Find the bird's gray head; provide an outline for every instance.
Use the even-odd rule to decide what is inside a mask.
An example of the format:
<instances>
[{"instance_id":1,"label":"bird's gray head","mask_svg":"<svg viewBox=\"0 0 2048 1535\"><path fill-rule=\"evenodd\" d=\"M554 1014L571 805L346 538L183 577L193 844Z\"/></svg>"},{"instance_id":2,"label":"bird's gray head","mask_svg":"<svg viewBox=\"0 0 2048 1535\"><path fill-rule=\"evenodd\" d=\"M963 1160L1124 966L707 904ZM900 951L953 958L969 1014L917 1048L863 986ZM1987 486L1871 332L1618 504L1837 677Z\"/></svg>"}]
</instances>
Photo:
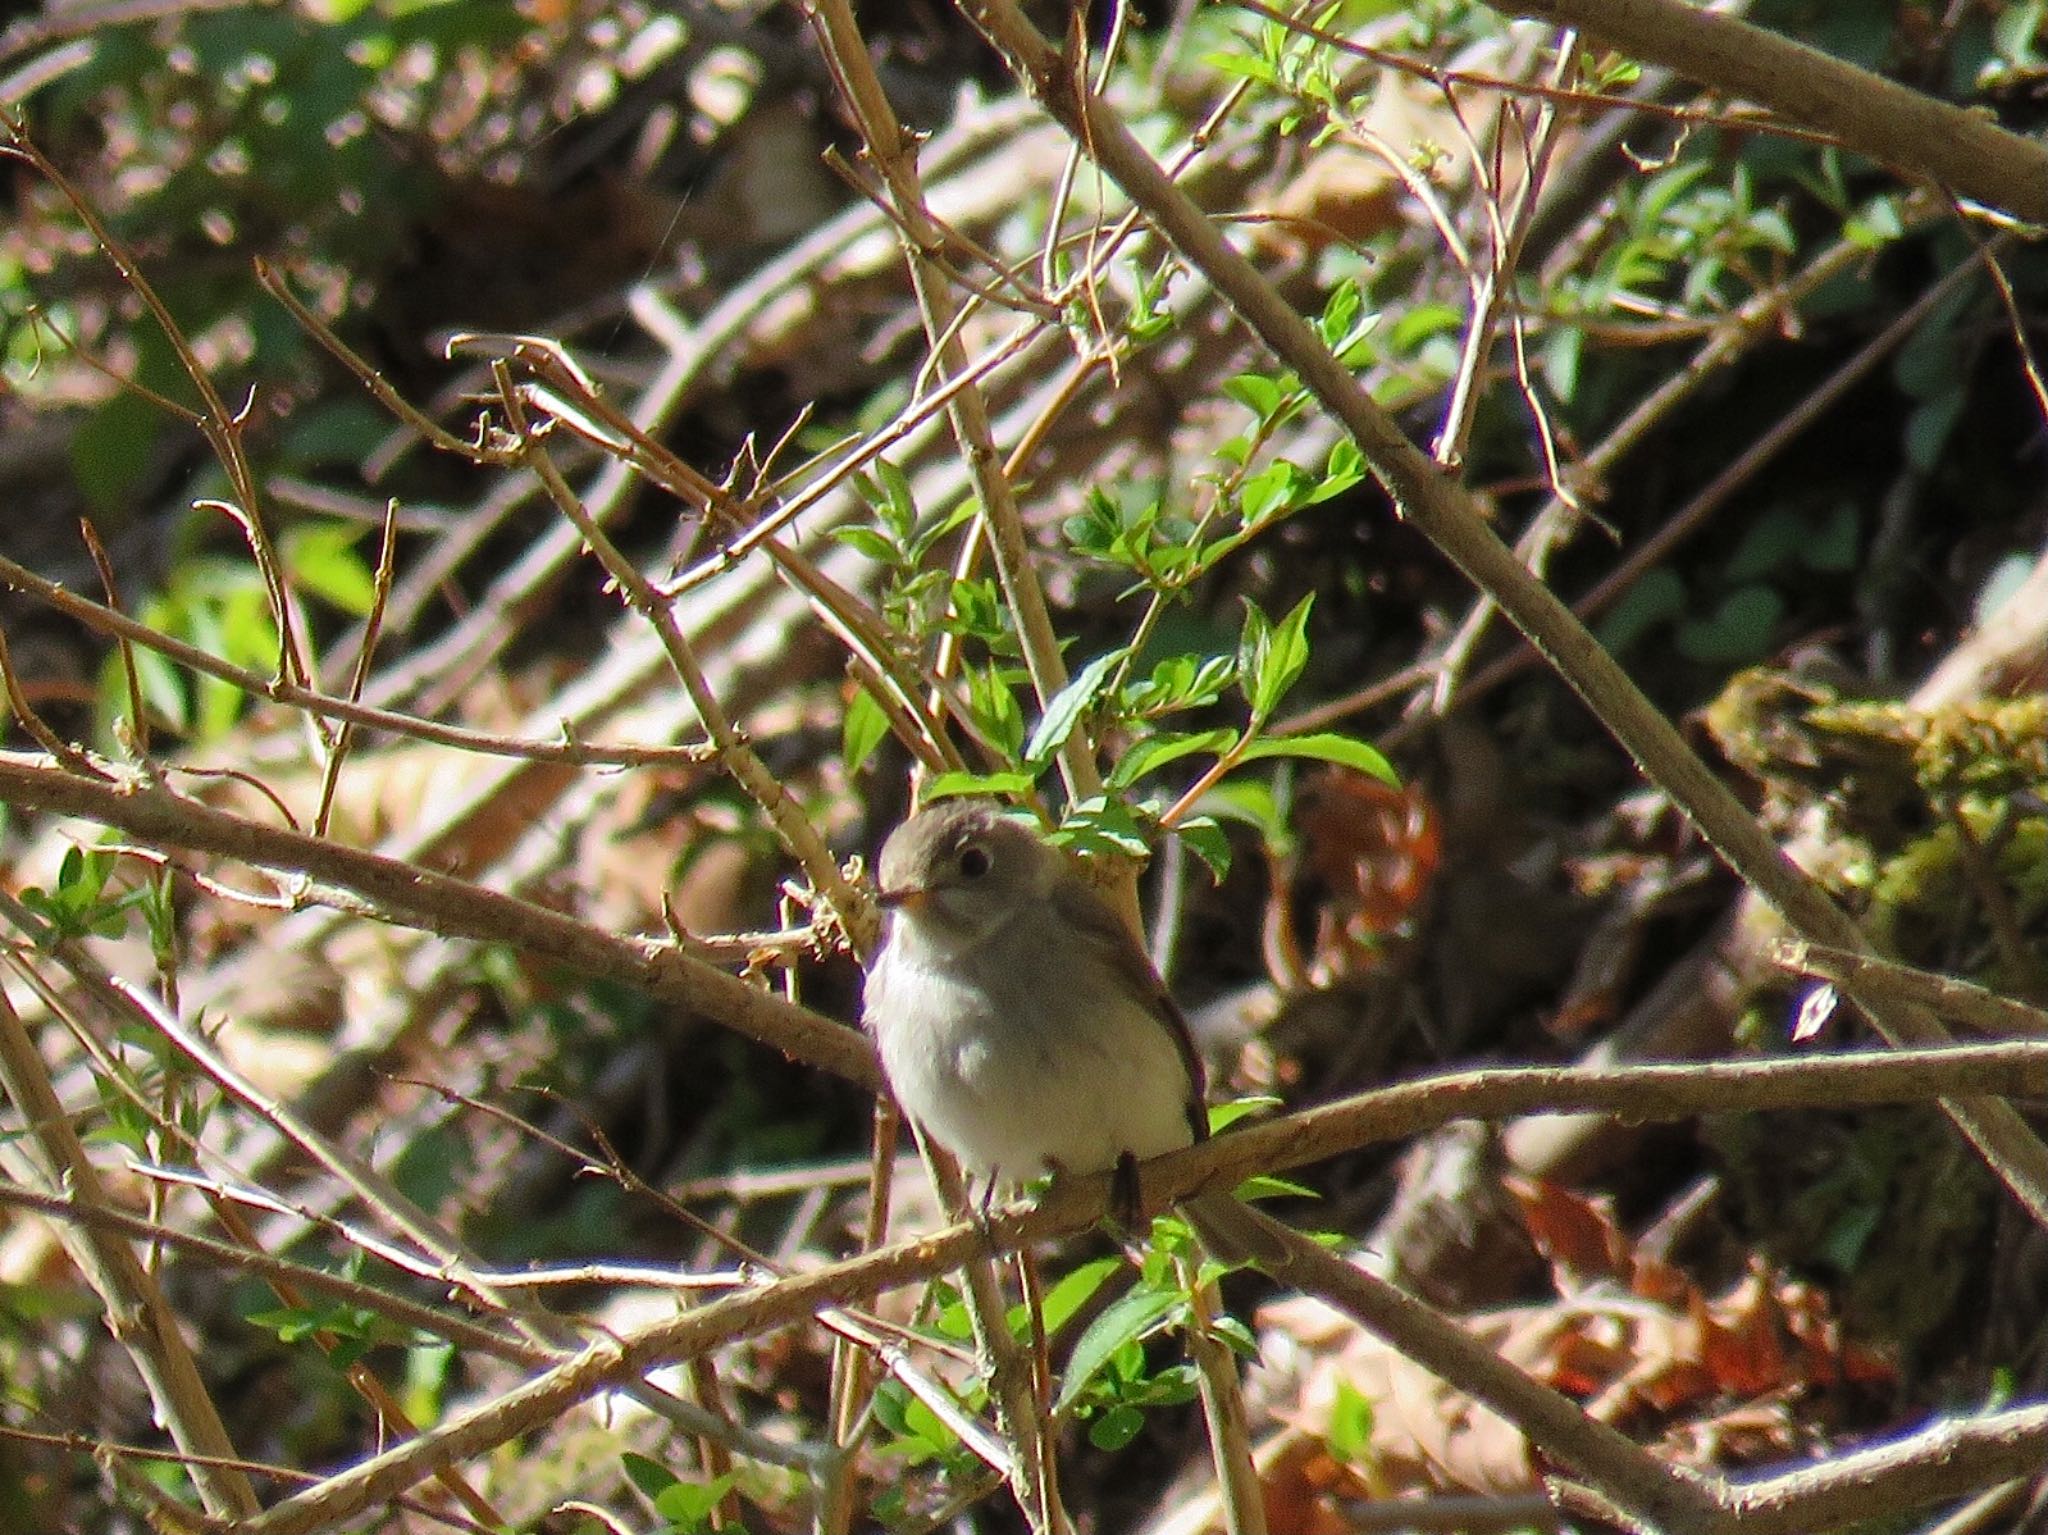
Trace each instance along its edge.
<instances>
[{"instance_id":1,"label":"bird's gray head","mask_svg":"<svg viewBox=\"0 0 2048 1535\"><path fill-rule=\"evenodd\" d=\"M1029 827L1003 816L998 805L985 799L945 800L912 816L892 833L881 850L878 870L881 902L932 939L949 947L977 943L1027 905L1045 900L1064 870L1061 854Z\"/></svg>"}]
</instances>

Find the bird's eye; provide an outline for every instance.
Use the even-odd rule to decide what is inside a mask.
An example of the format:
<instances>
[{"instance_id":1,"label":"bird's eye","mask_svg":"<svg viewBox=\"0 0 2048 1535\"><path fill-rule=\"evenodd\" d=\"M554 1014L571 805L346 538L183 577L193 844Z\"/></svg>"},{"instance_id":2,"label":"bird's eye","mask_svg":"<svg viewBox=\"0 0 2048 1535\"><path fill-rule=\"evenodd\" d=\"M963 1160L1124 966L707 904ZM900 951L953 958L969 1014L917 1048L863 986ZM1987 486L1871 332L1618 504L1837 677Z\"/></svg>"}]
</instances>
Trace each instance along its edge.
<instances>
[{"instance_id":1,"label":"bird's eye","mask_svg":"<svg viewBox=\"0 0 2048 1535\"><path fill-rule=\"evenodd\" d=\"M979 846L968 846L959 853L957 860L957 866L962 876L969 879L977 879L986 874L990 866L989 854Z\"/></svg>"}]
</instances>

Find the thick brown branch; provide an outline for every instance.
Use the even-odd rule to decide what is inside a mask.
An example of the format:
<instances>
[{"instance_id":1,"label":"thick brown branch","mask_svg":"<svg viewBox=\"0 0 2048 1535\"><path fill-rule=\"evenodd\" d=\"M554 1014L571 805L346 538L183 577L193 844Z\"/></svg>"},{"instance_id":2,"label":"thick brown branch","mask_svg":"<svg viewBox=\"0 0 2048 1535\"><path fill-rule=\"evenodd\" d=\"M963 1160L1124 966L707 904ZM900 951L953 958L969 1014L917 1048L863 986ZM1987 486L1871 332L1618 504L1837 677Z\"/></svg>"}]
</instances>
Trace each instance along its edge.
<instances>
[{"instance_id":1,"label":"thick brown branch","mask_svg":"<svg viewBox=\"0 0 2048 1535\"><path fill-rule=\"evenodd\" d=\"M1750 101L1827 132L1852 149L2034 223L2048 223L2048 144L2004 130L1978 113L1934 99L1721 11L1671 0L1489 0L1495 9L1564 25L1638 60L1660 64L1734 98Z\"/></svg>"},{"instance_id":2,"label":"thick brown branch","mask_svg":"<svg viewBox=\"0 0 2048 1535\"><path fill-rule=\"evenodd\" d=\"M0 802L91 819L153 846L202 852L296 875L349 896L348 906L368 905L371 915L450 936L514 944L529 957L554 961L582 974L611 976L640 987L659 1000L695 1010L776 1050L876 1091L882 1082L872 1045L858 1032L685 955L664 941L610 935L592 925L524 900L419 866L290 830L262 825L209 807L139 779L112 785L66 773L31 755L0 752Z\"/></svg>"}]
</instances>

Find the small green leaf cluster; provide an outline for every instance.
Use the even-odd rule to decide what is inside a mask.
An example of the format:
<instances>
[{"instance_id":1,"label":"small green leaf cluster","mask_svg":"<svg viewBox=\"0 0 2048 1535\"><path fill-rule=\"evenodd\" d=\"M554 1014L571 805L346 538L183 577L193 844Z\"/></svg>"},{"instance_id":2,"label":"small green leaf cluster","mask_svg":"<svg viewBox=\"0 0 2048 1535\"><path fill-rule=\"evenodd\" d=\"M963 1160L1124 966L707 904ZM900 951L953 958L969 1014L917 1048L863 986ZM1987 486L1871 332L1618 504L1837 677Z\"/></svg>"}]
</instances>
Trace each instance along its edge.
<instances>
[{"instance_id":1,"label":"small green leaf cluster","mask_svg":"<svg viewBox=\"0 0 2048 1535\"><path fill-rule=\"evenodd\" d=\"M1151 1339L1192 1325L1191 1300L1178 1259L1192 1253L1192 1240L1178 1219L1165 1218L1143 1262L1134 1285L1095 1315L1072 1346L1055 1395L1055 1410L1086 1422L1088 1439L1099 1449L1115 1452L1130 1443L1142 1429L1146 1413L1153 1408L1179 1406L1193 1399L1198 1389L1196 1372L1181 1350L1173 1350L1172 1362L1155 1365L1146 1346ZM1075 1269L1054 1286L1047 1299L1047 1327L1076 1313L1112 1276L1125 1270L1121 1259L1102 1259ZM1227 1316L1211 1325L1245 1358L1256 1356L1256 1345L1243 1326Z\"/></svg>"},{"instance_id":2,"label":"small green leaf cluster","mask_svg":"<svg viewBox=\"0 0 2048 1535\"><path fill-rule=\"evenodd\" d=\"M1086 719L1096 740L1114 736L1126 741L1105 778L1111 793L1071 803L1054 836L1079 852L1142 856L1148 842L1146 820L1128 801L1148 780L1185 759L1208 759L1201 780L1210 786L1255 761L1286 758L1334 763L1394 782L1392 767L1373 746L1335 732L1271 736L1265 729L1309 663L1312 596L1304 598L1276 621L1248 598L1235 648L1225 654L1177 654L1160 659L1143 678L1129 677L1130 648L1122 646L1091 659L1049 704L1027 738L1013 747L1015 767L994 772L940 774L926 786L929 798L965 793L1016 795L1036 786L1061 746ZM1220 876L1228 869L1228 847L1212 820L1185 815L1175 828ZM1231 688L1239 694L1247 713L1238 726L1174 728L1174 716L1219 705Z\"/></svg>"},{"instance_id":3,"label":"small green leaf cluster","mask_svg":"<svg viewBox=\"0 0 2048 1535\"><path fill-rule=\"evenodd\" d=\"M409 1330L396 1327L374 1311L337 1299L250 1310L243 1317L249 1324L275 1334L281 1343L293 1346L318 1336L324 1341L323 1358L335 1372L346 1371L376 1346L420 1342ZM341 1271L350 1279L361 1279L367 1265L367 1255L352 1249Z\"/></svg>"},{"instance_id":4,"label":"small green leaf cluster","mask_svg":"<svg viewBox=\"0 0 2048 1535\"><path fill-rule=\"evenodd\" d=\"M1342 62L1337 52L1313 36L1270 19L1233 29L1233 46L1203 54L1203 62L1222 75L1251 81L1294 101L1279 123L1281 133L1291 134L1306 124L1314 124L1327 133L1332 120L1343 116L1345 100L1339 70ZM1327 30L1347 10L1343 0L1337 0L1309 17L1312 26Z\"/></svg>"},{"instance_id":5,"label":"small green leaf cluster","mask_svg":"<svg viewBox=\"0 0 2048 1535\"><path fill-rule=\"evenodd\" d=\"M1069 548L1084 558L1137 576L1134 588L1164 595L1181 593L1244 545L1297 512L1328 501L1362 484L1368 474L1361 454L1348 438L1339 439L1316 469L1265 452L1273 438L1311 405L1311 394L1291 372L1243 372L1224 382L1223 391L1251 414L1251 423L1215 448L1216 468L1201 481L1214 492L1208 512L1194 519L1168 507L1162 497L1099 486L1089 487L1080 512L1068 520L1064 529ZM1334 287L1315 323L1320 337L1339 359L1353 366L1364 360L1378 317L1367 312L1357 282L1345 278Z\"/></svg>"},{"instance_id":6,"label":"small green leaf cluster","mask_svg":"<svg viewBox=\"0 0 2048 1535\"><path fill-rule=\"evenodd\" d=\"M927 633L955 596L947 571L932 566L930 558L941 542L973 515L974 503L966 500L942 517L921 516L908 478L898 466L884 458L875 461L872 474L856 474L852 486L872 515L872 521L838 528L834 537L867 555L884 575L884 617L894 626L913 639ZM961 622L973 633L985 623L991 638L1003 629L1000 604L980 601L990 590L984 582L960 604Z\"/></svg>"},{"instance_id":7,"label":"small green leaf cluster","mask_svg":"<svg viewBox=\"0 0 2048 1535\"><path fill-rule=\"evenodd\" d=\"M1723 181L1713 159L1686 159L1654 174L1619 184L1608 236L1585 265L1524 285L1524 304L1568 323L1588 317L1660 315L1673 320L1724 315L1775 278L1778 267L1799 248L1782 197L1760 206L1749 169L1739 163ZM1576 322L1551 327L1541 353L1545 380L1561 401L1578 399L1585 334Z\"/></svg>"},{"instance_id":8,"label":"small green leaf cluster","mask_svg":"<svg viewBox=\"0 0 2048 1535\"><path fill-rule=\"evenodd\" d=\"M64 853L53 887L30 886L20 892L21 903L49 924L48 940L53 942L94 937L116 937L127 930L129 914L161 899L154 885L123 888L111 884L120 857L114 849L103 847L84 848L73 846Z\"/></svg>"},{"instance_id":9,"label":"small green leaf cluster","mask_svg":"<svg viewBox=\"0 0 2048 1535\"><path fill-rule=\"evenodd\" d=\"M878 1453L912 1466L932 1465L955 1477L972 1476L980 1462L938 1412L893 1376L877 1385L872 1408L881 1432L876 1441ZM968 1305L956 1286L937 1279L927 1289L928 1326L936 1345L952 1351L970 1343L975 1333ZM962 1406L973 1413L986 1405L988 1392L978 1382L961 1392Z\"/></svg>"},{"instance_id":10,"label":"small green leaf cluster","mask_svg":"<svg viewBox=\"0 0 2048 1535\"><path fill-rule=\"evenodd\" d=\"M1998 10L1982 44L1975 50L1966 45L1957 49L1956 69L1967 69L1975 54L1972 82L1978 90L2029 87L2048 74L2048 0L2019 0Z\"/></svg>"},{"instance_id":11,"label":"small green leaf cluster","mask_svg":"<svg viewBox=\"0 0 2048 1535\"><path fill-rule=\"evenodd\" d=\"M654 1460L629 1451L621 1457L622 1469L635 1488L647 1499L664 1523L651 1531L649 1535L696 1535L713 1527L711 1518L738 1478L730 1473L700 1482L685 1481Z\"/></svg>"},{"instance_id":12,"label":"small green leaf cluster","mask_svg":"<svg viewBox=\"0 0 2048 1535\"><path fill-rule=\"evenodd\" d=\"M161 969L169 970L175 962L177 924L170 870L157 868L137 883L116 887L113 878L120 855L114 847L69 847L60 862L57 880L50 889L30 885L20 893L22 904L50 925L42 940L48 943L92 937L117 937L127 931L130 912L141 913L153 955ZM153 1030L143 1036L153 1046L160 1043Z\"/></svg>"},{"instance_id":13,"label":"small green leaf cluster","mask_svg":"<svg viewBox=\"0 0 2048 1535\"><path fill-rule=\"evenodd\" d=\"M1340 439L1314 468L1272 453L1277 434L1306 410L1311 397L1295 376L1284 372L1238 374L1223 387L1248 420L1220 445L1195 487L1206 508L1195 516L1132 488L1090 487L1064 529L1066 553L1084 570L1106 567L1131 580L1119 597L1135 606L1128 639L1069 660L1070 678L1032 720L1022 700L1030 696L1016 630L995 583L960 579L940 558L946 540L975 513L971 503L938 518L919 514L906 476L885 463L856 483L873 519L839 535L874 561L883 573L884 617L913 670L927 641L946 635L961 647L959 699L984 760L974 768L935 774L924 788L927 799L967 793L1014 797L1032 794L1077 736L1106 756L1105 793L1069 802L1055 835L1078 850L1141 856L1151 839L1168 775L1192 781L1196 797L1256 762L1285 758L1334 763L1392 780L1386 760L1371 746L1336 733L1278 735L1269 728L1310 665L1312 594L1275 617L1248 598L1235 636L1205 620L1169 622L1169 614L1228 558L1300 511L1351 491L1367 478L1362 456L1348 439ZM1355 282L1338 283L1314 323L1339 356L1358 356L1376 325ZM890 729L887 713L863 687L846 713L841 747L848 772L857 772ZM1217 825L1190 799L1167 820L1219 874L1227 867L1228 845Z\"/></svg>"},{"instance_id":14,"label":"small green leaf cluster","mask_svg":"<svg viewBox=\"0 0 2048 1535\"><path fill-rule=\"evenodd\" d=\"M269 592L253 559L204 556L176 562L163 589L143 602L137 615L145 625L239 667L266 675L274 672L279 659L278 632ZM279 541L279 555L292 590L317 597L343 614L358 618L370 612L375 576L359 550L364 530L336 522L310 521L290 529ZM220 678L191 674L158 651L137 646L130 651L146 709L154 722L200 742L218 739L239 720L249 700L245 690ZM129 701L122 656L114 653L102 666L98 691L100 717L107 723L128 713Z\"/></svg>"},{"instance_id":15,"label":"small green leaf cluster","mask_svg":"<svg viewBox=\"0 0 2048 1535\"><path fill-rule=\"evenodd\" d=\"M1646 572L1598 626L1599 639L1613 654L1624 655L1654 636L1668 633L1677 652L1689 661L1718 668L1751 664L1772 653L1781 640L1780 626L1788 610L1788 593L1796 593L1816 575L1841 575L1857 570L1864 536L1860 509L1846 500L1815 508L1778 506L1759 514L1719 569L1695 569L1690 579L1673 565L1660 565Z\"/></svg>"}]
</instances>

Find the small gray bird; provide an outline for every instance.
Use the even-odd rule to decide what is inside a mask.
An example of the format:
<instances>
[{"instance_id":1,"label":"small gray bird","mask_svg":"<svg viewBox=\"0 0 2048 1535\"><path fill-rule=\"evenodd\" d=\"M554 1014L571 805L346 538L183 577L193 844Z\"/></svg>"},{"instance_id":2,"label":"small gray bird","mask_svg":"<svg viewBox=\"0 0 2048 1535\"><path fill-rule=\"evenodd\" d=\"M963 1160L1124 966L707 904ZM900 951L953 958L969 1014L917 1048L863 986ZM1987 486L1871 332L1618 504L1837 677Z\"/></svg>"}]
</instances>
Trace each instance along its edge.
<instances>
[{"instance_id":1,"label":"small gray bird","mask_svg":"<svg viewBox=\"0 0 2048 1535\"><path fill-rule=\"evenodd\" d=\"M878 862L881 900L890 910L888 939L865 977L864 1020L876 1039L886 1075L901 1107L973 1174L1022 1182L1050 1168L1078 1174L1111 1171L1205 1138L1204 1075L1183 1016L1124 922L1051 844L990 801L946 800L911 817L888 837ZM1223 1261L1283 1265L1288 1253L1274 1223L1226 1193L1188 1200L1181 1208L1211 1253Z\"/></svg>"}]
</instances>

